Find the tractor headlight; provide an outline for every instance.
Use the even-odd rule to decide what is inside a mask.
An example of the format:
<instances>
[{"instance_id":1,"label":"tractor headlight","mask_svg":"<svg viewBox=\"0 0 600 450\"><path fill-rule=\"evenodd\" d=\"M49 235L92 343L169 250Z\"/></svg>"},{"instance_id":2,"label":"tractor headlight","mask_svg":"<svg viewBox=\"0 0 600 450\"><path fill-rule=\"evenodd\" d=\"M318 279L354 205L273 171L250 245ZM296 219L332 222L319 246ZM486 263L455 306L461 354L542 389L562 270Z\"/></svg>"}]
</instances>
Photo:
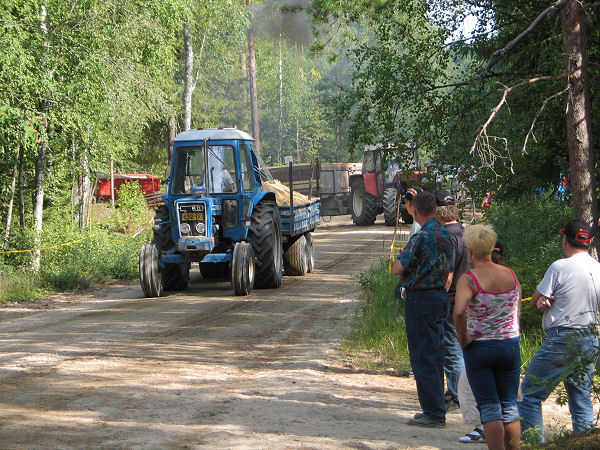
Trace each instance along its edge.
<instances>
[{"instance_id":1,"label":"tractor headlight","mask_svg":"<svg viewBox=\"0 0 600 450\"><path fill-rule=\"evenodd\" d=\"M205 227L204 223L198 222L195 225L196 232L201 235L203 235L205 231Z\"/></svg>"},{"instance_id":2,"label":"tractor headlight","mask_svg":"<svg viewBox=\"0 0 600 450\"><path fill-rule=\"evenodd\" d=\"M190 225L187 223L182 223L180 226L180 232L183 234L189 234L189 233L191 229Z\"/></svg>"}]
</instances>

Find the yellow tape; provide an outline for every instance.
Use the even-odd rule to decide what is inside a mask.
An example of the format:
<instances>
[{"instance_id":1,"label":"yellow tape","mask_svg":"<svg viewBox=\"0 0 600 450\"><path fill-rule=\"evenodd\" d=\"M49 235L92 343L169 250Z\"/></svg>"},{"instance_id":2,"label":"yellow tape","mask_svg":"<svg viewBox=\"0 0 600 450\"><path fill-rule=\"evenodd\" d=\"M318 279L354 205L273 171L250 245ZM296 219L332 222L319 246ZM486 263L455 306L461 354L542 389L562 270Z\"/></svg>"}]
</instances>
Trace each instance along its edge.
<instances>
[{"instance_id":1,"label":"yellow tape","mask_svg":"<svg viewBox=\"0 0 600 450\"><path fill-rule=\"evenodd\" d=\"M87 239L91 239L93 236L90 231L89 235L83 238L72 241L51 246L45 247L38 249L14 250L10 250L0 251L0 254L7 254L24 253L35 252L36 250L43 251L54 249L75 244L83 241ZM132 235L117 239L110 239L109 242L121 242L128 239L134 239L143 231L147 228L153 219L150 220L144 227L137 232Z\"/></svg>"},{"instance_id":2,"label":"yellow tape","mask_svg":"<svg viewBox=\"0 0 600 450\"><path fill-rule=\"evenodd\" d=\"M42 251L53 249L66 246L73 245L73 244L81 242L87 239L92 237L93 236L88 236L84 238L83 238L73 241L46 247L38 249L32 248L34 249L18 250L14 250L0 251L0 254L7 254L22 253L33 252L37 250Z\"/></svg>"}]
</instances>

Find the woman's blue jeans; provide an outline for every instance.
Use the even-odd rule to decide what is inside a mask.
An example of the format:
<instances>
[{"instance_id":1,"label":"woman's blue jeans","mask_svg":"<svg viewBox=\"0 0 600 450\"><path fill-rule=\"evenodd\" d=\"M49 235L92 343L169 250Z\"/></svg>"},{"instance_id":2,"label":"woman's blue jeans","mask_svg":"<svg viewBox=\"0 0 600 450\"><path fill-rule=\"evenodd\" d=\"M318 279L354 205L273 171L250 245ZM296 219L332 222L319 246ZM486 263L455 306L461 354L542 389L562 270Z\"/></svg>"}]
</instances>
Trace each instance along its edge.
<instances>
[{"instance_id":1,"label":"woman's blue jeans","mask_svg":"<svg viewBox=\"0 0 600 450\"><path fill-rule=\"evenodd\" d=\"M559 382L563 381L568 396L569 410L571 415L573 431L582 431L593 427L595 419L591 395L593 376L598 344L597 339L590 330L577 330L572 328L558 327L548 329L543 343L531 361L522 384L523 399L519 404L519 412L522 417L521 424L523 432L530 428L537 427L542 441L544 432L541 403L547 399Z\"/></svg>"},{"instance_id":2,"label":"woman's blue jeans","mask_svg":"<svg viewBox=\"0 0 600 450\"><path fill-rule=\"evenodd\" d=\"M510 339L500 340L476 340L463 349L467 376L481 416L482 424L499 419L504 423L510 423L518 419L519 415L517 404L517 400L520 376L521 359L520 355L519 336Z\"/></svg>"},{"instance_id":3,"label":"woman's blue jeans","mask_svg":"<svg viewBox=\"0 0 600 450\"><path fill-rule=\"evenodd\" d=\"M407 298L405 304L405 320L410 362L416 381L418 397L423 413L434 420L444 420L446 411L444 397L444 374L443 370L445 349L444 336L444 324L448 311L448 299L447 292L443 289L407 290Z\"/></svg>"}]
</instances>

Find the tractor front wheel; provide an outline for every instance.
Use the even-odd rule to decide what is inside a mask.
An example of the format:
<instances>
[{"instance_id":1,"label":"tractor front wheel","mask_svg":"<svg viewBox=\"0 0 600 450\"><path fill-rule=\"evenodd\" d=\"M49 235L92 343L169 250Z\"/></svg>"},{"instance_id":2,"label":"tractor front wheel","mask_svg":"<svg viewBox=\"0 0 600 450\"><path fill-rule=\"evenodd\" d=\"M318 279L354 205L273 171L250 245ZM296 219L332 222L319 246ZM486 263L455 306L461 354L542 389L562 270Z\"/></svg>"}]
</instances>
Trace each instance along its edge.
<instances>
[{"instance_id":1,"label":"tractor front wheel","mask_svg":"<svg viewBox=\"0 0 600 450\"><path fill-rule=\"evenodd\" d=\"M155 244L152 243L143 245L140 252L139 263L139 277L141 286L145 297L160 297L163 289L161 275L159 272L159 251Z\"/></svg>"},{"instance_id":2,"label":"tractor front wheel","mask_svg":"<svg viewBox=\"0 0 600 450\"><path fill-rule=\"evenodd\" d=\"M367 193L365 187L364 181L361 179L354 182L351 187L352 209L352 219L354 224L358 226L363 226L372 225L375 221L377 213L377 202L375 196Z\"/></svg>"},{"instance_id":3,"label":"tractor front wheel","mask_svg":"<svg viewBox=\"0 0 600 450\"><path fill-rule=\"evenodd\" d=\"M397 221L397 204L396 200L397 196L397 188L384 188L382 203L383 203L384 217L386 226L395 226Z\"/></svg>"},{"instance_id":4,"label":"tractor front wheel","mask_svg":"<svg viewBox=\"0 0 600 450\"><path fill-rule=\"evenodd\" d=\"M249 294L254 285L255 276L254 255L253 249L251 244L246 242L237 242L234 248L232 258L232 265L231 278L234 295L239 296L244 296Z\"/></svg>"}]
</instances>

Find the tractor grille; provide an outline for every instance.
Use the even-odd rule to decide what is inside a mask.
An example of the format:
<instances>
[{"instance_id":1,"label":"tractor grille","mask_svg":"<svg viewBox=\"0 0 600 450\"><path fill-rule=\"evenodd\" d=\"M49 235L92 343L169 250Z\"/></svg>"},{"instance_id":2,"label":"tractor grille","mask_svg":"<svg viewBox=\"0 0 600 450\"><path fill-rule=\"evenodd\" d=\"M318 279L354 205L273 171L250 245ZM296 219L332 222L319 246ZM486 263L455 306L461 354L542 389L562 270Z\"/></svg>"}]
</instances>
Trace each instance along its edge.
<instances>
[{"instance_id":1,"label":"tractor grille","mask_svg":"<svg viewBox=\"0 0 600 450\"><path fill-rule=\"evenodd\" d=\"M190 237L202 237L207 235L206 224L206 206L205 202L178 202L177 206L179 234L181 238Z\"/></svg>"}]
</instances>

